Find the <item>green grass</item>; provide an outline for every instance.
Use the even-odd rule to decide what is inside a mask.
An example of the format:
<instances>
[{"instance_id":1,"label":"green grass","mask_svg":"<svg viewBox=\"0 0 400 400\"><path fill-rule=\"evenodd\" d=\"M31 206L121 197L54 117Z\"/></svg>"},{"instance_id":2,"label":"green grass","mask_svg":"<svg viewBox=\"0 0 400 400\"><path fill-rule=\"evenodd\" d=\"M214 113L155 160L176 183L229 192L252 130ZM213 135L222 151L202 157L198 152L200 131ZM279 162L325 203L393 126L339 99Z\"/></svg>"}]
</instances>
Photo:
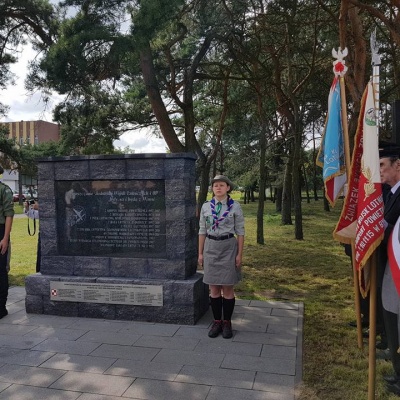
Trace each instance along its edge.
<instances>
[{"instance_id":1,"label":"green grass","mask_svg":"<svg viewBox=\"0 0 400 400\"><path fill-rule=\"evenodd\" d=\"M265 245L256 244L256 221L257 203L242 204L246 219L246 233L243 266L243 280L236 288L236 295L241 298L266 300L271 299L304 302L304 323L303 368L304 387L302 391L301 400L358 400L367 398L368 390L368 342L361 351L357 346L356 329L349 327L348 322L355 319L352 274L349 258L345 255L343 247L332 239L332 232L339 218L341 204L329 212L324 212L322 200L308 204L303 200L304 230L304 240L300 241L294 239L294 225L281 226L281 216L275 212L275 205L267 200L264 221ZM27 232L27 218L15 218L12 233L12 257L10 277L11 284L24 285L23 277L35 271L37 236L30 237ZM392 372L390 363L378 360L376 366L376 399L382 400L395 399L398 397L386 394L382 375ZM235 192L231 195L236 199L240 198L240 192Z\"/></svg>"},{"instance_id":2,"label":"green grass","mask_svg":"<svg viewBox=\"0 0 400 400\"><path fill-rule=\"evenodd\" d=\"M37 232L34 236L30 236L27 229L28 219L26 216L21 218L14 218L11 234L11 260L10 262L11 268L9 276L10 285L24 285L24 280L25 276L36 272L36 261L37 239L38 241ZM30 219L31 233L33 233L33 221Z\"/></svg>"}]
</instances>

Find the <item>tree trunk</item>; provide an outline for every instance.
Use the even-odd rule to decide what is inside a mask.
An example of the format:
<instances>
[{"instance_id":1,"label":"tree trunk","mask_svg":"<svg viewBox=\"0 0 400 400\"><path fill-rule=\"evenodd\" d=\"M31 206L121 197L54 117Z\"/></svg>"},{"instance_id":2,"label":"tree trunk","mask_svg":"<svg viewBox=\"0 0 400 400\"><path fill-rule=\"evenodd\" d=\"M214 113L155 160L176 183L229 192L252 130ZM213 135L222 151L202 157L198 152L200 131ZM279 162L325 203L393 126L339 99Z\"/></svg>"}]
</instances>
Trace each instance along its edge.
<instances>
[{"instance_id":1,"label":"tree trunk","mask_svg":"<svg viewBox=\"0 0 400 400\"><path fill-rule=\"evenodd\" d=\"M18 183L18 187L19 199L18 201L19 205L22 205L23 203L22 183L22 175L21 170L22 169L18 168L18 176L19 178Z\"/></svg>"},{"instance_id":2,"label":"tree trunk","mask_svg":"<svg viewBox=\"0 0 400 400\"><path fill-rule=\"evenodd\" d=\"M265 114L263 104L263 98L261 92L260 86L261 85L257 84L257 100L258 112L260 123L261 128L259 140L260 155L259 168L259 194L258 199L257 222L257 244L264 244L264 219L263 221L264 214L266 181L267 171L265 166L266 162L266 133L267 123L265 118Z\"/></svg>"},{"instance_id":3,"label":"tree trunk","mask_svg":"<svg viewBox=\"0 0 400 400\"><path fill-rule=\"evenodd\" d=\"M323 201L324 207L324 211L330 212L330 205L327 199L326 198L325 193L325 189L324 187L323 193L323 197L324 203Z\"/></svg>"},{"instance_id":4,"label":"tree trunk","mask_svg":"<svg viewBox=\"0 0 400 400\"><path fill-rule=\"evenodd\" d=\"M276 212L280 213L282 210L282 203L283 193L283 189L282 187L278 187L277 189L276 187L275 202L275 206Z\"/></svg>"},{"instance_id":5,"label":"tree trunk","mask_svg":"<svg viewBox=\"0 0 400 400\"><path fill-rule=\"evenodd\" d=\"M306 195L307 202L309 205L310 201L310 197L308 185L307 176L305 166L303 162L302 167L303 173L305 185Z\"/></svg>"},{"instance_id":6,"label":"tree trunk","mask_svg":"<svg viewBox=\"0 0 400 400\"><path fill-rule=\"evenodd\" d=\"M210 170L211 170L211 163L205 163L199 170L200 175L199 179L200 183L200 188L198 193L196 214L199 219L200 213L200 211L202 206L207 199L208 194Z\"/></svg>"},{"instance_id":7,"label":"tree trunk","mask_svg":"<svg viewBox=\"0 0 400 400\"><path fill-rule=\"evenodd\" d=\"M284 177L283 187L282 192L282 202L281 221L282 225L292 225L291 213L292 181L293 159L289 151L289 154L285 168Z\"/></svg>"},{"instance_id":8,"label":"tree trunk","mask_svg":"<svg viewBox=\"0 0 400 400\"><path fill-rule=\"evenodd\" d=\"M292 175L293 185L292 189L293 197L293 202L295 218L295 239L299 240L303 240L302 211L302 207L300 173L300 160L302 140L302 133L299 127L298 121L296 121L294 136L293 163L292 167L293 171Z\"/></svg>"},{"instance_id":9,"label":"tree trunk","mask_svg":"<svg viewBox=\"0 0 400 400\"><path fill-rule=\"evenodd\" d=\"M148 96L155 116L159 125L162 134L166 142L168 147L172 153L184 152L186 148L182 145L177 136L166 108L160 93L157 79L153 62L153 57L149 43L146 43L143 47L140 53L140 64L143 77L146 88L146 91Z\"/></svg>"}]
</instances>

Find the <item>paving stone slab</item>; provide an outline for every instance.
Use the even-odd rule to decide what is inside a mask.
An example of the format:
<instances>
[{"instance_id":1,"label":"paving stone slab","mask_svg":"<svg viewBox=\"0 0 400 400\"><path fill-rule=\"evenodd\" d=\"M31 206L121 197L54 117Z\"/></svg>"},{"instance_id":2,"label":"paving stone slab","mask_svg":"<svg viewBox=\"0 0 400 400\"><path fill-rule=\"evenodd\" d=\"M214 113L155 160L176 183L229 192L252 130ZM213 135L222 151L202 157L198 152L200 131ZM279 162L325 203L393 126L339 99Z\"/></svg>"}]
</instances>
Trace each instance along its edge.
<instances>
[{"instance_id":1,"label":"paving stone slab","mask_svg":"<svg viewBox=\"0 0 400 400\"><path fill-rule=\"evenodd\" d=\"M192 400L206 400L210 387L203 385L199 385L175 382L159 381L155 380L137 379L124 394L124 397L132 397L136 399L149 400Z\"/></svg>"},{"instance_id":2,"label":"paving stone slab","mask_svg":"<svg viewBox=\"0 0 400 400\"><path fill-rule=\"evenodd\" d=\"M200 340L198 344L195 349L196 352L235 354L256 356L260 356L262 349L262 344L254 343L232 342L234 341L227 339L223 339L220 335L218 338L210 339L212 338L204 339Z\"/></svg>"},{"instance_id":3,"label":"paving stone slab","mask_svg":"<svg viewBox=\"0 0 400 400\"><path fill-rule=\"evenodd\" d=\"M252 371L231 370L219 368L201 367L185 365L177 376L176 381L180 382L201 384L213 386L214 385L231 387L248 389L252 388L256 373Z\"/></svg>"},{"instance_id":4,"label":"paving stone slab","mask_svg":"<svg viewBox=\"0 0 400 400\"><path fill-rule=\"evenodd\" d=\"M100 330L104 332L118 332L125 328L129 327L129 323L122 321L104 320L100 319L84 318L76 318L67 325L67 328L84 330L88 331L93 330Z\"/></svg>"},{"instance_id":5,"label":"paving stone slab","mask_svg":"<svg viewBox=\"0 0 400 400\"><path fill-rule=\"evenodd\" d=\"M0 324L0 335L22 336L32 331L36 328L32 326L27 326L11 324Z\"/></svg>"},{"instance_id":6,"label":"paving stone slab","mask_svg":"<svg viewBox=\"0 0 400 400\"><path fill-rule=\"evenodd\" d=\"M167 363L172 360L176 363L186 365L194 365L201 366L218 367L220 366L225 356L224 354L205 352L187 351L182 351L162 349L152 361L162 363Z\"/></svg>"},{"instance_id":7,"label":"paving stone slab","mask_svg":"<svg viewBox=\"0 0 400 400\"><path fill-rule=\"evenodd\" d=\"M83 393L79 398L79 400L121 400L121 398L119 395L118 397L114 396L101 395L97 394L93 394Z\"/></svg>"},{"instance_id":8,"label":"paving stone slab","mask_svg":"<svg viewBox=\"0 0 400 400\"><path fill-rule=\"evenodd\" d=\"M203 327L199 328L197 325L192 327L190 326L181 326L177 331L174 336L175 337L188 337L198 339L207 339L208 337L208 330L209 324L208 322L206 326L204 323L204 329ZM212 340L211 338L208 339Z\"/></svg>"},{"instance_id":9,"label":"paving stone slab","mask_svg":"<svg viewBox=\"0 0 400 400\"><path fill-rule=\"evenodd\" d=\"M290 346L263 345L262 351L261 353L261 357L267 357L279 359L284 359L295 360L296 358L296 347Z\"/></svg>"},{"instance_id":10,"label":"paving stone slab","mask_svg":"<svg viewBox=\"0 0 400 400\"><path fill-rule=\"evenodd\" d=\"M281 334L297 336L299 332L300 327L298 325L288 326L271 323L269 323L267 329L267 333L280 335Z\"/></svg>"},{"instance_id":11,"label":"paving stone slab","mask_svg":"<svg viewBox=\"0 0 400 400\"><path fill-rule=\"evenodd\" d=\"M135 334L145 335L160 336L165 336L170 337L175 335L180 326L173 324L169 325L165 324L139 323L134 323L121 330L121 332L129 332Z\"/></svg>"},{"instance_id":12,"label":"paving stone slab","mask_svg":"<svg viewBox=\"0 0 400 400\"><path fill-rule=\"evenodd\" d=\"M251 332L258 332L265 333L267 330L268 325L268 321L260 321L260 319L256 317L255 316L252 320L251 316L250 318L245 318L235 319L235 317L232 321L232 328L234 332L239 331L246 332L244 331Z\"/></svg>"},{"instance_id":13,"label":"paving stone slab","mask_svg":"<svg viewBox=\"0 0 400 400\"><path fill-rule=\"evenodd\" d=\"M162 348L169 349L190 350L194 350L198 344L200 340L193 338L171 337L150 336L148 335L143 335L135 342L134 346L147 347Z\"/></svg>"},{"instance_id":14,"label":"paving stone slab","mask_svg":"<svg viewBox=\"0 0 400 400\"><path fill-rule=\"evenodd\" d=\"M100 331L96 331L90 330L80 337L77 341L87 341L92 342L112 344L125 345L132 345L142 336L138 334L116 332Z\"/></svg>"},{"instance_id":15,"label":"paving stone slab","mask_svg":"<svg viewBox=\"0 0 400 400\"><path fill-rule=\"evenodd\" d=\"M138 362L134 360L126 360L118 359L107 371L106 369L105 374L123 376L127 376L141 378L174 381L183 366L182 364L176 364L174 360L168 363L146 362Z\"/></svg>"},{"instance_id":16,"label":"paving stone slab","mask_svg":"<svg viewBox=\"0 0 400 400\"><path fill-rule=\"evenodd\" d=\"M245 323L253 324L257 322L263 325L274 324L280 326L297 327L298 322L298 318L294 317L279 316L267 315L261 316L263 315L257 315L246 313L245 316L239 319L235 323L247 324Z\"/></svg>"},{"instance_id":17,"label":"paving stone slab","mask_svg":"<svg viewBox=\"0 0 400 400\"><path fill-rule=\"evenodd\" d=\"M295 386L295 378L294 376L279 374L269 374L258 372L255 379L254 385L254 389L257 390L272 392L277 392L289 394L293 394L293 389Z\"/></svg>"},{"instance_id":18,"label":"paving stone slab","mask_svg":"<svg viewBox=\"0 0 400 400\"><path fill-rule=\"evenodd\" d=\"M15 400L69 400L74 400L80 398L80 393L68 391L63 391L52 389L20 385L12 385L7 389L0 393L0 399Z\"/></svg>"},{"instance_id":19,"label":"paving stone slab","mask_svg":"<svg viewBox=\"0 0 400 400\"><path fill-rule=\"evenodd\" d=\"M3 382L15 383L23 385L37 386L42 387L47 387L49 386L63 375L66 371L61 371L36 367L25 366L15 365L5 365L0 368L0 381Z\"/></svg>"},{"instance_id":20,"label":"paving stone slab","mask_svg":"<svg viewBox=\"0 0 400 400\"><path fill-rule=\"evenodd\" d=\"M273 308L262 308L258 307L242 306L236 306L236 304L235 303L235 308L233 317L234 317L239 314L251 315L266 316L271 315L272 309Z\"/></svg>"},{"instance_id":21,"label":"paving stone slab","mask_svg":"<svg viewBox=\"0 0 400 400\"><path fill-rule=\"evenodd\" d=\"M236 299L235 302L235 307L236 305L239 306L246 306L250 305L251 300L245 299Z\"/></svg>"},{"instance_id":22,"label":"paving stone slab","mask_svg":"<svg viewBox=\"0 0 400 400\"><path fill-rule=\"evenodd\" d=\"M8 312L10 313L5 317L0 320L0 325L5 324L22 324L27 321L27 315L24 309L23 311L19 311L15 313ZM7 306L8 308L8 303Z\"/></svg>"},{"instance_id":23,"label":"paving stone slab","mask_svg":"<svg viewBox=\"0 0 400 400\"><path fill-rule=\"evenodd\" d=\"M42 342L43 340L44 339L38 338L31 338L23 336L18 336L0 335L0 347L6 347L18 349L31 349Z\"/></svg>"},{"instance_id":24,"label":"paving stone slab","mask_svg":"<svg viewBox=\"0 0 400 400\"><path fill-rule=\"evenodd\" d=\"M41 367L45 368L49 368L63 370L76 371L96 373L102 373L108 369L117 359L99 357L85 356L73 354L56 354L41 365Z\"/></svg>"},{"instance_id":25,"label":"paving stone slab","mask_svg":"<svg viewBox=\"0 0 400 400\"><path fill-rule=\"evenodd\" d=\"M55 354L51 352L33 351L24 349L16 349L6 348L2 347L4 348L0 348L0 360L5 364L13 364L29 366L38 366L50 358Z\"/></svg>"},{"instance_id":26,"label":"paving stone slab","mask_svg":"<svg viewBox=\"0 0 400 400\"><path fill-rule=\"evenodd\" d=\"M297 342L297 337L292 335L278 334L271 334L267 333L253 332L240 331L236 333L233 339L234 342L239 342L256 343L276 345L289 346L296 346Z\"/></svg>"},{"instance_id":27,"label":"paving stone slab","mask_svg":"<svg viewBox=\"0 0 400 400\"><path fill-rule=\"evenodd\" d=\"M83 336L88 331L84 330L80 330L65 328L58 328L52 327L46 326L48 327L38 327L31 331L25 336L47 339L49 338L61 340L70 340L74 341Z\"/></svg>"},{"instance_id":28,"label":"paving stone slab","mask_svg":"<svg viewBox=\"0 0 400 400\"><path fill-rule=\"evenodd\" d=\"M210 391L210 393L207 398L207 400L219 400L223 399L236 400L294 400L293 396L289 394L267 392L251 390L238 389L234 388L222 387L213 386Z\"/></svg>"},{"instance_id":29,"label":"paving stone slab","mask_svg":"<svg viewBox=\"0 0 400 400\"><path fill-rule=\"evenodd\" d=\"M95 374L70 371L66 373L58 380L49 387L51 388L65 390L70 390L89 393L95 393L116 396L121 396L132 383L134 379L126 377L110 376L99 374Z\"/></svg>"},{"instance_id":30,"label":"paving stone slab","mask_svg":"<svg viewBox=\"0 0 400 400\"><path fill-rule=\"evenodd\" d=\"M96 356L116 358L137 360L138 361L150 361L159 353L159 349L141 347L127 346L117 345L101 344L96 350L91 353L92 356ZM86 341L81 343L87 343Z\"/></svg>"},{"instance_id":31,"label":"paving stone slab","mask_svg":"<svg viewBox=\"0 0 400 400\"><path fill-rule=\"evenodd\" d=\"M50 339L46 339L34 347L33 346L33 350L49 351L53 352L62 353L74 354L87 355L89 354L98 347L99 347L99 343L89 342L83 342L64 340Z\"/></svg>"},{"instance_id":32,"label":"paving stone slab","mask_svg":"<svg viewBox=\"0 0 400 400\"><path fill-rule=\"evenodd\" d=\"M273 316L283 316L287 317L298 318L299 313L299 309L289 309L273 308L271 314Z\"/></svg>"},{"instance_id":33,"label":"paving stone slab","mask_svg":"<svg viewBox=\"0 0 400 400\"><path fill-rule=\"evenodd\" d=\"M296 365L295 360L276 359L272 358L266 358L247 356L242 356L227 354L221 366L223 368L235 370L254 371L271 373L291 375L295 375L296 371L295 365Z\"/></svg>"},{"instance_id":34,"label":"paving stone slab","mask_svg":"<svg viewBox=\"0 0 400 400\"><path fill-rule=\"evenodd\" d=\"M0 393L4 390L10 386L12 385L9 383L0 382Z\"/></svg>"},{"instance_id":35,"label":"paving stone slab","mask_svg":"<svg viewBox=\"0 0 400 400\"><path fill-rule=\"evenodd\" d=\"M8 313L12 315L12 314L20 312L22 310L24 310L25 306L25 305L24 301L19 301L9 304L7 302L7 307Z\"/></svg>"},{"instance_id":36,"label":"paving stone slab","mask_svg":"<svg viewBox=\"0 0 400 400\"><path fill-rule=\"evenodd\" d=\"M21 323L28 325L33 325L39 327L39 326L44 327L63 328L67 328L74 323L73 322L77 318L65 317L54 316L48 315L44 315L28 314L26 319Z\"/></svg>"}]
</instances>

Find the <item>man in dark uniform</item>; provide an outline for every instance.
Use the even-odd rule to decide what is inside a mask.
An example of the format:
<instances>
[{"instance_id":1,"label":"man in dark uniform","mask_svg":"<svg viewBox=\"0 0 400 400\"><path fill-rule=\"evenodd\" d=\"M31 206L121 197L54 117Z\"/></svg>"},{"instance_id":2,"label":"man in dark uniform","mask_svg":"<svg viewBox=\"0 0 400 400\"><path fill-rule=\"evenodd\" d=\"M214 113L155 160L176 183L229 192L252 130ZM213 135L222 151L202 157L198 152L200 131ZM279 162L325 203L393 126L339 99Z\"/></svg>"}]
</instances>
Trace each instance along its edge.
<instances>
[{"instance_id":1,"label":"man in dark uniform","mask_svg":"<svg viewBox=\"0 0 400 400\"><path fill-rule=\"evenodd\" d=\"M0 319L9 314L6 308L6 304L8 295L8 273L7 269L8 259L8 252L10 236L14 213L13 200L13 195L12 191L8 186L1 182L0 183ZM0 175L4 172L3 168L0 165Z\"/></svg>"},{"instance_id":2,"label":"man in dark uniform","mask_svg":"<svg viewBox=\"0 0 400 400\"><path fill-rule=\"evenodd\" d=\"M391 189L386 194L384 210L384 218L385 230L384 239L379 247L380 253L379 259L380 267L385 267L382 285L382 294L383 314L391 360L395 374L383 377L388 383L388 390L393 393L400 396L400 355L398 352L399 345L398 316L400 313L400 298L395 286L388 261L387 250L388 241L391 233L400 215L400 146L388 146L380 150L380 174L382 183L389 185Z\"/></svg>"}]
</instances>

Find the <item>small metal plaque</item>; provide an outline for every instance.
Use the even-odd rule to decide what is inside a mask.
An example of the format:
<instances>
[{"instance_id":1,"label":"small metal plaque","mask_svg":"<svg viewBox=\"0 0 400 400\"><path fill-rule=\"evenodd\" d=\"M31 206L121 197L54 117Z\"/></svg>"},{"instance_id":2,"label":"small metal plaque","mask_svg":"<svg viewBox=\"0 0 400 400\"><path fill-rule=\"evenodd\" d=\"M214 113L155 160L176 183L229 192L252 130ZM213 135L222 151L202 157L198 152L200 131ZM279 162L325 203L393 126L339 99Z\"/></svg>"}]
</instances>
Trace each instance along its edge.
<instances>
[{"instance_id":1,"label":"small metal plaque","mask_svg":"<svg viewBox=\"0 0 400 400\"><path fill-rule=\"evenodd\" d=\"M104 283L82 283L68 282L50 281L50 300L55 301L85 302L92 303L120 304L129 305L154 306L163 306L163 285L110 284Z\"/></svg>"}]
</instances>

